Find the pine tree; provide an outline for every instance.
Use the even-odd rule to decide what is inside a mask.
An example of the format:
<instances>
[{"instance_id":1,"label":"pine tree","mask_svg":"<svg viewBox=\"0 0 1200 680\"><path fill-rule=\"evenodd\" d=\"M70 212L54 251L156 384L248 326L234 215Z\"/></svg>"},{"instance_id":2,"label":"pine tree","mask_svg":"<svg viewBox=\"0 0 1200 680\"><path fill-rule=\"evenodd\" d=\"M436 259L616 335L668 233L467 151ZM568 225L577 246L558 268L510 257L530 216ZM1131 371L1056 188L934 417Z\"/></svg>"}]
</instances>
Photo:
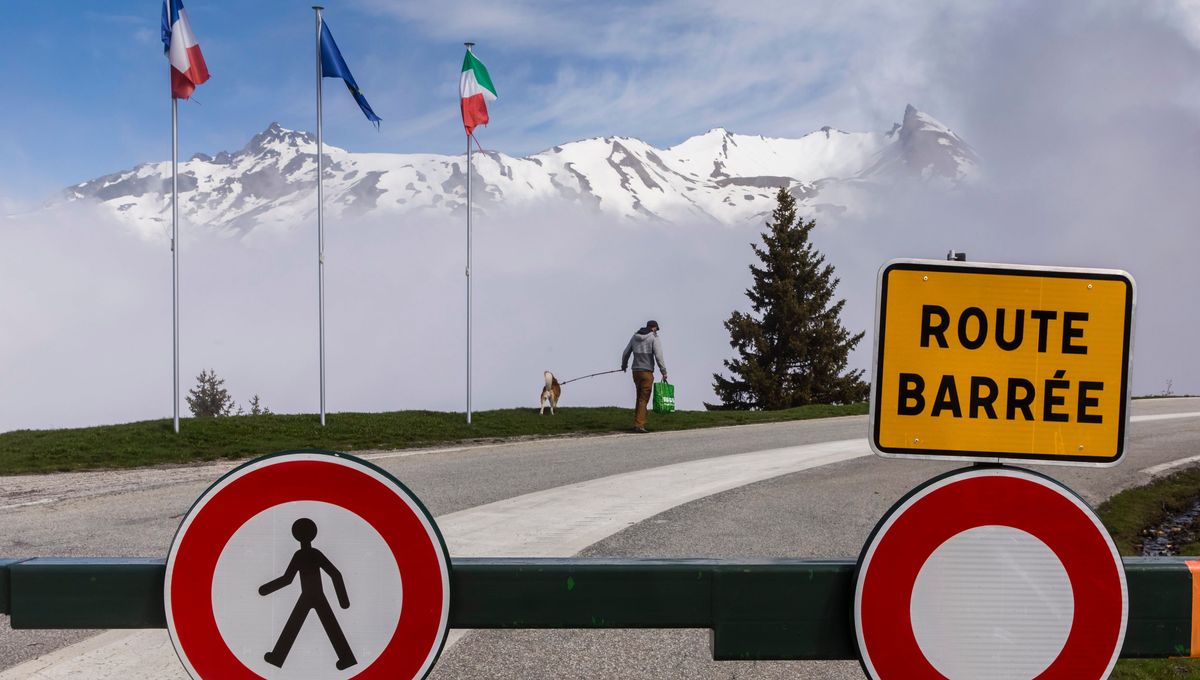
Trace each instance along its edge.
<instances>
[{"instance_id":1,"label":"pine tree","mask_svg":"<svg viewBox=\"0 0 1200 680\"><path fill-rule=\"evenodd\" d=\"M849 352L862 340L864 333L851 336L839 319L845 300L832 301L838 281L833 268L808 240L816 221L797 219L794 198L782 187L762 244L751 244L762 266L750 265L754 285L745 292L751 302L752 314L735 311L725 323L738 358L723 361L731 377L714 374L714 390L723 404L705 406L711 409L783 409L807 404L852 403L866 400L869 386L862 380L863 370L846 371Z\"/></svg>"},{"instance_id":2,"label":"pine tree","mask_svg":"<svg viewBox=\"0 0 1200 680\"><path fill-rule=\"evenodd\" d=\"M271 415L272 411L267 407L261 403L260 396L255 393L249 402L250 411L249 409L249 415Z\"/></svg>"},{"instance_id":3,"label":"pine tree","mask_svg":"<svg viewBox=\"0 0 1200 680\"><path fill-rule=\"evenodd\" d=\"M210 417L227 416L233 414L235 404L233 399L224 387L224 380L218 377L213 370L203 371L197 378L197 386L190 390L186 398L189 408L195 417Z\"/></svg>"}]
</instances>

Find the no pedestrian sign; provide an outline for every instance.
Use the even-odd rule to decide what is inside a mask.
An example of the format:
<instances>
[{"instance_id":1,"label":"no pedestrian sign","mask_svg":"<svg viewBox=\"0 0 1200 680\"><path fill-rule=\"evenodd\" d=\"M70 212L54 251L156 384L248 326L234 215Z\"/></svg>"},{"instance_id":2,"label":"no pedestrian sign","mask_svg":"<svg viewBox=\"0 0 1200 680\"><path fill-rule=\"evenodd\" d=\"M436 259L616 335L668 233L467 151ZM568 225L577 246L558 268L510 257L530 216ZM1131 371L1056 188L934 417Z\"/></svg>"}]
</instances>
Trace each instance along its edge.
<instances>
[{"instance_id":1,"label":"no pedestrian sign","mask_svg":"<svg viewBox=\"0 0 1200 680\"><path fill-rule=\"evenodd\" d=\"M291 452L257 458L225 475L200 497L181 523L168 555L164 592L168 631L182 664L192 678L423 678L429 673L444 644L449 620L449 560L445 545L429 513L405 487L381 469L351 456L327 452Z\"/></svg>"},{"instance_id":2,"label":"no pedestrian sign","mask_svg":"<svg viewBox=\"0 0 1200 680\"><path fill-rule=\"evenodd\" d=\"M875 362L871 407L871 445L879 455L890 456L998 461L1040 461L1092 465L1113 465L1123 455L1128 409L1129 362L1136 286L1128 273L1115 270L1056 268L895 259L879 270Z\"/></svg>"}]
</instances>

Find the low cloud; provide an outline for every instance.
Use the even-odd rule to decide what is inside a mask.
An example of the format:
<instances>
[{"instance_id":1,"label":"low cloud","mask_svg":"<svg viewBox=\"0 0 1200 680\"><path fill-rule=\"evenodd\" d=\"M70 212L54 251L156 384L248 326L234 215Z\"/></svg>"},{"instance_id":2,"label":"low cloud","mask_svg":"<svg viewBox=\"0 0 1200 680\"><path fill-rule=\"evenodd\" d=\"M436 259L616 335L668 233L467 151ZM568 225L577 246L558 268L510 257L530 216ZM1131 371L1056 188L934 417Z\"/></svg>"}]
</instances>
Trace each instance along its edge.
<instances>
[{"instance_id":1,"label":"low cloud","mask_svg":"<svg viewBox=\"0 0 1200 680\"><path fill-rule=\"evenodd\" d=\"M667 361L683 408L697 408L711 398L711 376L729 350L722 320L736 307L743 307L752 232L715 225L618 225L575 208L529 215L478 216L475 229L474 408L535 406L545 369L564 379L616 368L627 339L649 317L661 321ZM170 254L165 241L147 242L75 205L69 210L4 228L7 242L0 264L21 286L0 291L0 306L13 311L0 340L0 381L5 387L0 408L0 429L93 424L170 416L171 373ZM399 223L375 219L326 226L327 406L331 412L407 409L465 409L465 229L461 220L407 218ZM181 250L182 381L185 392L203 368L215 369L240 404L256 393L278 412L316 412L318 391L315 224L286 233L238 240L209 235L185 238ZM614 374L567 385L562 406L628 404L632 393L629 376Z\"/></svg>"},{"instance_id":2,"label":"low cloud","mask_svg":"<svg viewBox=\"0 0 1200 680\"><path fill-rule=\"evenodd\" d=\"M612 221L582 209L562 207L532 213L479 214L475 229L474 408L535 406L543 369L563 380L618 367L621 351L632 332L648 317L661 321L666 357L681 409L712 401L711 376L732 353L722 323L733 309L747 309L748 265L762 225L650 224ZM0 255L0 266L18 285L0 289L0 306L11 312L0 337L0 430L105 423L170 416L170 253L164 240L147 241L77 205L3 227L7 246ZM407 217L327 224L326 280L328 410L464 409L465 403L465 230L460 219ZM1125 267L1137 277L1140 293L1133 392L1160 392L1171 379L1175 392L1200 391L1200 374L1189 353L1197 324L1180 287L1198 284L1188 265L1193 254L1153 239L1093 239L1085 253L1073 232L1044 234L1029 220L1002 230L1006 194L990 189L968 189L949 194L910 187L877 197L874 217L820 221L812 239L838 273L846 327L868 333L851 359L852 368L870 368L876 271L889 257L941 257L951 248L967 251L971 259L1061 265ZM185 238L181 252L182 383L185 392L203 368L215 369L242 405L255 393L277 412L316 412L318 402L315 225L298 225L291 233L255 234L241 240L208 234ZM573 383L564 389L563 406L630 404L629 377L615 374Z\"/></svg>"}]
</instances>

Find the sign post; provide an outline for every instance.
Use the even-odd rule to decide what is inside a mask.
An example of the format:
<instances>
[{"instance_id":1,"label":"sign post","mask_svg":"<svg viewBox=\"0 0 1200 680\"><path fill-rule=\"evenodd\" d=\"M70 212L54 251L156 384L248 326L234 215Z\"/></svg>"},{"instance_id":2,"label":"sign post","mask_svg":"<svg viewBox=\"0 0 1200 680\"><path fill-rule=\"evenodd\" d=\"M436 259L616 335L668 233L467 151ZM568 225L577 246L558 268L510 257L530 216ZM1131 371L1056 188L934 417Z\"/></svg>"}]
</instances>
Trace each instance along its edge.
<instances>
[{"instance_id":1,"label":"sign post","mask_svg":"<svg viewBox=\"0 0 1200 680\"><path fill-rule=\"evenodd\" d=\"M1115 466L1125 453L1135 289L1133 279L1124 271L893 259L879 273L869 441L880 456L973 461L976 466L940 475L909 492L883 517L864 546L855 572L854 619L860 659L868 676L877 680L939 678L1027 677L1099 680L1109 675L1122 648L1128 617L1127 588L1121 559L1106 529L1083 500L1050 477L1001 464L1024 461L1086 466Z\"/></svg>"},{"instance_id":2,"label":"sign post","mask_svg":"<svg viewBox=\"0 0 1200 680\"><path fill-rule=\"evenodd\" d=\"M915 260L893 260L879 270L876 339L871 405L871 446L880 456L999 462L1029 462L1115 465L1124 454L1129 394L1129 366L1136 287L1128 273L1115 270L1057 268Z\"/></svg>"},{"instance_id":3,"label":"sign post","mask_svg":"<svg viewBox=\"0 0 1200 680\"><path fill-rule=\"evenodd\" d=\"M165 610L170 638L186 671L194 678L424 678L442 649L448 628L450 595L448 552L432 517L411 492L382 469L356 458L332 452L304 451L270 455L248 462L222 477L199 498L181 522L168 555L164 587Z\"/></svg>"}]
</instances>

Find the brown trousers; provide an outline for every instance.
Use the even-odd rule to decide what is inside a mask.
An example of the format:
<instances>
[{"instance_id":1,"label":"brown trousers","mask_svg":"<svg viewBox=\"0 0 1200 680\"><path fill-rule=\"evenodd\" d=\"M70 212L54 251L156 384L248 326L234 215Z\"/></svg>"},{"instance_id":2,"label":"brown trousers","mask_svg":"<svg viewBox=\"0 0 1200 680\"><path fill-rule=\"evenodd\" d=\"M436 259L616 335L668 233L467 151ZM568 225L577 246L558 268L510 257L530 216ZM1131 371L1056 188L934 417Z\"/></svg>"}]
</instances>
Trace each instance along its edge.
<instances>
[{"instance_id":1,"label":"brown trousers","mask_svg":"<svg viewBox=\"0 0 1200 680\"><path fill-rule=\"evenodd\" d=\"M651 396L654 380L652 371L633 371L632 376L636 391L636 404L634 424L634 428L644 428L646 423L647 407Z\"/></svg>"}]
</instances>

